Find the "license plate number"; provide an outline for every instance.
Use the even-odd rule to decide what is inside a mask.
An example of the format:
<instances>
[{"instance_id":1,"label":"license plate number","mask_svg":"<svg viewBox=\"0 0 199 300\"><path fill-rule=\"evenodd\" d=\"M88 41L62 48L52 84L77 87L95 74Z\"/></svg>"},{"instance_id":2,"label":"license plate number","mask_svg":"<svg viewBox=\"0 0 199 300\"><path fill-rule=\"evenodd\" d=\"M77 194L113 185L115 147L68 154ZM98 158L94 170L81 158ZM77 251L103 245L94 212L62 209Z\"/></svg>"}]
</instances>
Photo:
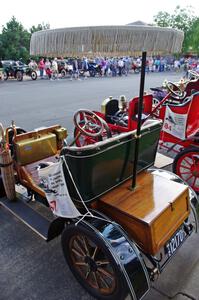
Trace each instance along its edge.
<instances>
[{"instance_id":1,"label":"license plate number","mask_svg":"<svg viewBox=\"0 0 199 300\"><path fill-rule=\"evenodd\" d=\"M168 257L171 257L176 251L184 241L186 237L186 234L183 228L180 228L174 235L170 240L171 241L168 241L164 248L165 248L165 255L166 253Z\"/></svg>"}]
</instances>

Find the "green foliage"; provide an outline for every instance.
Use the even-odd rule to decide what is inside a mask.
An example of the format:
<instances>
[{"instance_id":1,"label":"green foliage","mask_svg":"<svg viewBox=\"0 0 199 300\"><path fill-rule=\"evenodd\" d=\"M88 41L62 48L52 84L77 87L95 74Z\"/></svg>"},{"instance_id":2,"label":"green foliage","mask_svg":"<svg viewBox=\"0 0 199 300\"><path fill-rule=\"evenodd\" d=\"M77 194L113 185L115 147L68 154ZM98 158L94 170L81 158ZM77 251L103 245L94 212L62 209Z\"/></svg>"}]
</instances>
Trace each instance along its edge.
<instances>
[{"instance_id":1,"label":"green foliage","mask_svg":"<svg viewBox=\"0 0 199 300\"><path fill-rule=\"evenodd\" d=\"M185 8L181 8L180 6L177 6L174 11L172 15L167 12L160 11L154 17L154 21L158 26L163 27L169 27L178 29L183 31L185 36L184 35L183 50L185 52L189 51L188 50L191 46L192 42L190 39L190 33L192 36L193 29L194 29L193 25L196 21L198 19L194 16L193 11L193 7L189 6Z\"/></svg>"},{"instance_id":2,"label":"green foliage","mask_svg":"<svg viewBox=\"0 0 199 300\"><path fill-rule=\"evenodd\" d=\"M25 62L27 62L29 58L29 51L31 34L36 31L37 31L50 28L50 24L39 24L36 26L32 26L29 31L25 29L21 23L17 21L15 17L13 16L10 21L6 23L6 24L3 28L2 32L0 35L0 59L12 59L17 60L21 59Z\"/></svg>"},{"instance_id":3,"label":"green foliage","mask_svg":"<svg viewBox=\"0 0 199 300\"><path fill-rule=\"evenodd\" d=\"M189 52L193 52L199 54L199 18L197 18L193 23L188 33L187 38L187 43L186 47Z\"/></svg>"},{"instance_id":4,"label":"green foliage","mask_svg":"<svg viewBox=\"0 0 199 300\"><path fill-rule=\"evenodd\" d=\"M42 23L43 24L39 24L36 26L33 25L30 29L30 32L31 34L38 31L50 29L50 24L46 24Z\"/></svg>"}]
</instances>

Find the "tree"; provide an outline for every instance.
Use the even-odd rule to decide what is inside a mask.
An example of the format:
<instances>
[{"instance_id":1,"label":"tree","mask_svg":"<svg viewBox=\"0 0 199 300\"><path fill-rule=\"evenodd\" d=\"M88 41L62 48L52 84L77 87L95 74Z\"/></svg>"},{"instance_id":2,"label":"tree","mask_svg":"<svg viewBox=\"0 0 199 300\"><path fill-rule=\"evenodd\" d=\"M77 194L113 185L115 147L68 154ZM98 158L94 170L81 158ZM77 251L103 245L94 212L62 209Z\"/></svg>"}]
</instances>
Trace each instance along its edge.
<instances>
[{"instance_id":1,"label":"tree","mask_svg":"<svg viewBox=\"0 0 199 300\"><path fill-rule=\"evenodd\" d=\"M173 14L169 14L168 12L159 11L154 17L154 21L158 26L163 27L169 27L178 29L183 31L185 36L184 38L183 47L183 51L187 51L188 49L187 48L190 42L190 32L193 28L193 25L197 18L194 16L192 7L191 6L185 7L187 8L182 8L178 5L175 9Z\"/></svg>"},{"instance_id":2,"label":"tree","mask_svg":"<svg viewBox=\"0 0 199 300\"><path fill-rule=\"evenodd\" d=\"M33 33L41 30L45 30L50 29L50 24L46 23L48 24L41 23L43 24L39 24L36 26L33 25L30 29L30 33L32 34Z\"/></svg>"},{"instance_id":3,"label":"tree","mask_svg":"<svg viewBox=\"0 0 199 300\"><path fill-rule=\"evenodd\" d=\"M29 31L25 29L21 23L17 21L15 17L13 16L9 22L4 26L3 27L2 34L0 34L0 59L10 59L17 60L21 59L26 62L27 62L29 58L29 51L31 34L35 32L40 30L49 29L50 25L49 24L45 24L43 23L36 26L32 26Z\"/></svg>"},{"instance_id":4,"label":"tree","mask_svg":"<svg viewBox=\"0 0 199 300\"><path fill-rule=\"evenodd\" d=\"M198 18L193 22L192 26L187 35L187 43L186 48L192 52L199 54L199 18Z\"/></svg>"},{"instance_id":5,"label":"tree","mask_svg":"<svg viewBox=\"0 0 199 300\"><path fill-rule=\"evenodd\" d=\"M3 27L2 33L0 38L1 38L2 47L1 50L1 55L3 59L13 59L17 60L21 58L22 58L26 60L28 58L29 54L29 48L30 34L27 30L23 28L22 24L18 22L14 16L13 16L9 22L4 26Z\"/></svg>"}]
</instances>

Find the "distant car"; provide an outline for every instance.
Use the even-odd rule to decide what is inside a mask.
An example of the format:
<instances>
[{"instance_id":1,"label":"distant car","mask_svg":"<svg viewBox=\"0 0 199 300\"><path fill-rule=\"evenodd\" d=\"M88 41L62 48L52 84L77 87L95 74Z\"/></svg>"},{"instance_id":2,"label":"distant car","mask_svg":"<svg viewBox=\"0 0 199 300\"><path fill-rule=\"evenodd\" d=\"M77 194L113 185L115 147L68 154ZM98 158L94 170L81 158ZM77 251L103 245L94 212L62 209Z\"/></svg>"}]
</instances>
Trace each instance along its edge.
<instances>
[{"instance_id":1,"label":"distant car","mask_svg":"<svg viewBox=\"0 0 199 300\"><path fill-rule=\"evenodd\" d=\"M3 67L3 74L4 80L7 80L9 78L14 78L18 80L18 81L22 81L23 79L24 74L29 76L33 79L31 80L35 80L37 79L37 75L36 71L32 69L21 61L7 60L2 60L1 63Z\"/></svg>"},{"instance_id":2,"label":"distant car","mask_svg":"<svg viewBox=\"0 0 199 300\"><path fill-rule=\"evenodd\" d=\"M73 66L71 61L70 60L62 59L57 61L58 65L58 71L61 75L62 78L66 77L66 75L68 75L72 76L73 72Z\"/></svg>"},{"instance_id":3,"label":"distant car","mask_svg":"<svg viewBox=\"0 0 199 300\"><path fill-rule=\"evenodd\" d=\"M22 66L17 62L13 60L3 60L2 62L3 70L4 80L7 80L10 76L10 78L14 78L18 80L19 81L23 81L24 67Z\"/></svg>"}]
</instances>

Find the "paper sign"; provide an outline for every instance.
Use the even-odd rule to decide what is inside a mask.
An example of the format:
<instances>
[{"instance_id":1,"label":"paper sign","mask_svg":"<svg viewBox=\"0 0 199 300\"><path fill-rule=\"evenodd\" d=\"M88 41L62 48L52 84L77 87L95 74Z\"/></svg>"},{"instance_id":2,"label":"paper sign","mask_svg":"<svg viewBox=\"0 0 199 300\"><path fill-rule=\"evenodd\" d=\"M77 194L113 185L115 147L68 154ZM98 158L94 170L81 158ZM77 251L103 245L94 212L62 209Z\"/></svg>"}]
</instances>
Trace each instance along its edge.
<instances>
[{"instance_id":1,"label":"paper sign","mask_svg":"<svg viewBox=\"0 0 199 300\"><path fill-rule=\"evenodd\" d=\"M168 133L174 136L183 140L185 139L186 133L187 114L182 114L174 113L167 105L163 126L163 131Z\"/></svg>"},{"instance_id":2,"label":"paper sign","mask_svg":"<svg viewBox=\"0 0 199 300\"><path fill-rule=\"evenodd\" d=\"M75 218L79 216L81 216L80 212L78 211L70 197L65 181L62 165L62 161L57 162L59 163L54 163L46 167L39 170L40 187L44 190L47 200L52 211L56 216L64 217L69 218Z\"/></svg>"}]
</instances>

